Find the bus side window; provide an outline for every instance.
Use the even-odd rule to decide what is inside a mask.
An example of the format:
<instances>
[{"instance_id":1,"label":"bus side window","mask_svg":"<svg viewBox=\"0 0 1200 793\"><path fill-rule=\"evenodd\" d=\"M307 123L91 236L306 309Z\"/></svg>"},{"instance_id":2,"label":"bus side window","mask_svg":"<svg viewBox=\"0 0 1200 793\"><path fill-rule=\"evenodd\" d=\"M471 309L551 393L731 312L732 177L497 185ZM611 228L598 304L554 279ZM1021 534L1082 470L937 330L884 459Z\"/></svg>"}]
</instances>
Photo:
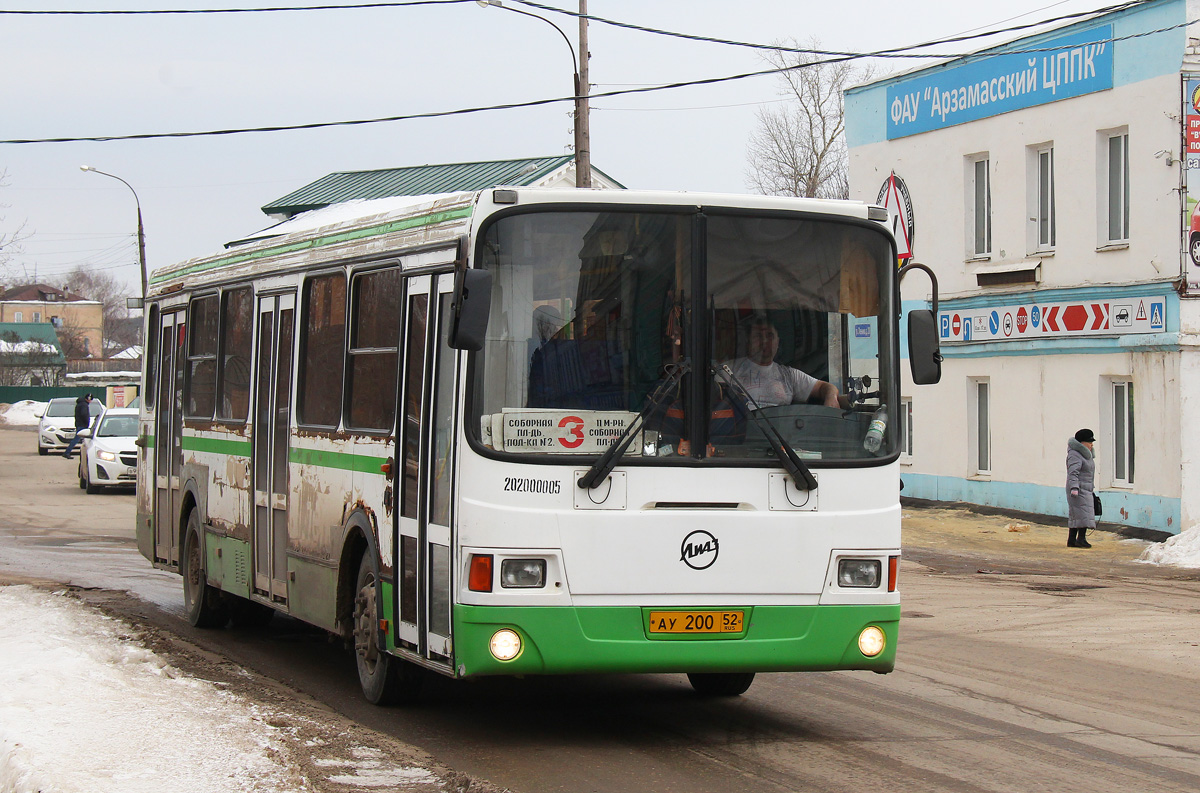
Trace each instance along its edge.
<instances>
[{"instance_id":1,"label":"bus side window","mask_svg":"<svg viewBox=\"0 0 1200 793\"><path fill-rule=\"evenodd\" d=\"M347 425L352 428L384 431L393 429L397 388L400 311L403 288L401 272L397 267L355 275L352 285L352 330L349 353L350 357Z\"/></svg>"},{"instance_id":2,"label":"bus side window","mask_svg":"<svg viewBox=\"0 0 1200 793\"><path fill-rule=\"evenodd\" d=\"M221 397L217 405L217 418L237 422L245 422L248 415L250 384L250 365L253 310L252 292L248 286L224 292L222 296L220 339L221 352L220 356L219 389Z\"/></svg>"},{"instance_id":3,"label":"bus side window","mask_svg":"<svg viewBox=\"0 0 1200 793\"><path fill-rule=\"evenodd\" d=\"M218 300L216 294L193 300L189 308L189 341L187 353L187 373L185 403L187 417L209 419L213 418L217 358Z\"/></svg>"},{"instance_id":4,"label":"bus side window","mask_svg":"<svg viewBox=\"0 0 1200 793\"><path fill-rule=\"evenodd\" d=\"M345 334L346 314L346 280L343 271L318 276L308 280L305 289L302 309L304 320L301 337L298 400L298 424L338 427L341 414L341 388L330 385L340 382L343 375L346 346Z\"/></svg>"}]
</instances>

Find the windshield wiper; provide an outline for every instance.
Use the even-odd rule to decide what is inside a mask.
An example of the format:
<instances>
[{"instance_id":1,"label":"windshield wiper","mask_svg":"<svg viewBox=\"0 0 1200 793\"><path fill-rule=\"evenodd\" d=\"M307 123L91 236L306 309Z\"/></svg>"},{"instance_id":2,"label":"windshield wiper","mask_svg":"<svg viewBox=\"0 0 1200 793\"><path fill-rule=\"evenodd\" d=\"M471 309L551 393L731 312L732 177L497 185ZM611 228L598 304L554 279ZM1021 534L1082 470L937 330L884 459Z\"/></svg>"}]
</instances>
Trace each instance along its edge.
<instances>
[{"instance_id":1,"label":"windshield wiper","mask_svg":"<svg viewBox=\"0 0 1200 793\"><path fill-rule=\"evenodd\" d=\"M761 415L761 408L733 373L727 364L710 367L712 373L720 377L743 402L752 408L749 415L755 420L772 450L790 475L797 488L811 491L817 489L817 481L808 468L785 441L776 427L768 417Z\"/></svg>"},{"instance_id":2,"label":"windshield wiper","mask_svg":"<svg viewBox=\"0 0 1200 793\"><path fill-rule=\"evenodd\" d=\"M673 398L683 377L692 368L686 359L678 364L667 365L667 377L661 381L645 405L625 429L620 436L615 439L601 456L578 481L578 487L586 489L593 488L606 479L616 464L617 459L623 454L652 409L663 404L665 400Z\"/></svg>"}]
</instances>

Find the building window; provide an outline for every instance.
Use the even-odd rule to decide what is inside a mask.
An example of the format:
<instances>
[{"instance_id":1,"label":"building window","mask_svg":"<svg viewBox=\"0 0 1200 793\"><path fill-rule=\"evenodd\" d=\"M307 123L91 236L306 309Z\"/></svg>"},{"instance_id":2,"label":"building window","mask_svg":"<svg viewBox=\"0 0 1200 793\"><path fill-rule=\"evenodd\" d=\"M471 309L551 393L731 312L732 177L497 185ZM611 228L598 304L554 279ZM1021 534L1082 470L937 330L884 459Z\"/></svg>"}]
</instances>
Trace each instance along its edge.
<instances>
[{"instance_id":1,"label":"building window","mask_svg":"<svg viewBox=\"0 0 1200 793\"><path fill-rule=\"evenodd\" d=\"M23 312L19 311L15 311L13 317L14 315L14 322L23 322Z\"/></svg>"},{"instance_id":2,"label":"building window","mask_svg":"<svg viewBox=\"0 0 1200 793\"><path fill-rule=\"evenodd\" d=\"M1051 145L1036 150L1036 200L1034 217L1036 225L1036 249L1040 251L1052 250L1056 243L1055 216L1054 150Z\"/></svg>"},{"instance_id":3,"label":"building window","mask_svg":"<svg viewBox=\"0 0 1200 793\"><path fill-rule=\"evenodd\" d=\"M1134 389L1132 381L1115 381L1111 383L1112 415L1112 438L1113 484L1120 486L1132 486L1134 481Z\"/></svg>"},{"instance_id":4,"label":"building window","mask_svg":"<svg viewBox=\"0 0 1200 793\"><path fill-rule=\"evenodd\" d=\"M911 457L913 453L912 438L912 401L911 397L903 397L900 402L899 429L898 427L901 454L905 457Z\"/></svg>"},{"instance_id":5,"label":"building window","mask_svg":"<svg viewBox=\"0 0 1200 793\"><path fill-rule=\"evenodd\" d=\"M991 197L990 180L990 161L986 154L973 156L968 159L969 168L968 173L969 195L968 199L969 213L970 255L974 257L985 256L991 253L992 247Z\"/></svg>"},{"instance_id":6,"label":"building window","mask_svg":"<svg viewBox=\"0 0 1200 793\"><path fill-rule=\"evenodd\" d=\"M986 379L971 380L972 400L972 409L970 439L974 473L979 474L987 474L991 472L990 415L990 382Z\"/></svg>"},{"instance_id":7,"label":"building window","mask_svg":"<svg viewBox=\"0 0 1200 793\"><path fill-rule=\"evenodd\" d=\"M1128 136L1127 132L1107 136L1107 239L1108 243L1128 241L1129 237L1130 211Z\"/></svg>"},{"instance_id":8,"label":"building window","mask_svg":"<svg viewBox=\"0 0 1200 793\"><path fill-rule=\"evenodd\" d=\"M34 312L33 315L33 322L41 322L42 317L40 312Z\"/></svg>"}]
</instances>

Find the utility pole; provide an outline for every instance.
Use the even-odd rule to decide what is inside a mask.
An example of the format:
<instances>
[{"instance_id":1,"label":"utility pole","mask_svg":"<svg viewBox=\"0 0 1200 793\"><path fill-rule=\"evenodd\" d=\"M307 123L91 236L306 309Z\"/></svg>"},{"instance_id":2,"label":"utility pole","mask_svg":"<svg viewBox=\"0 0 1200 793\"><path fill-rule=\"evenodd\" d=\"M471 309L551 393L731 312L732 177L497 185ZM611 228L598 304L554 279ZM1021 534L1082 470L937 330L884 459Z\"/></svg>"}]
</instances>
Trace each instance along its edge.
<instances>
[{"instance_id":1,"label":"utility pole","mask_svg":"<svg viewBox=\"0 0 1200 793\"><path fill-rule=\"evenodd\" d=\"M589 107L588 103L589 89L589 57L587 34L588 26L586 0L579 0L579 65L575 104L575 147L576 187L581 188L592 188L590 148Z\"/></svg>"}]
</instances>

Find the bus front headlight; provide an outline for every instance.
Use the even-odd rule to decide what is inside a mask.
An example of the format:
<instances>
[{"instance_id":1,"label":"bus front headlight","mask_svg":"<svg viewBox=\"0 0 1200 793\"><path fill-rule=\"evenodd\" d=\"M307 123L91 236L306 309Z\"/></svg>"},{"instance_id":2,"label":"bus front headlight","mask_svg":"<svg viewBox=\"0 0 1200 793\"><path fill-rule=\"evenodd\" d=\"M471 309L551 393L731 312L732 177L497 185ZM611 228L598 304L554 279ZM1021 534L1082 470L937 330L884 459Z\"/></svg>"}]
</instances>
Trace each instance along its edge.
<instances>
[{"instance_id":1,"label":"bus front headlight","mask_svg":"<svg viewBox=\"0 0 1200 793\"><path fill-rule=\"evenodd\" d=\"M532 559L504 559L501 564L501 587L506 588L544 588L546 577L546 561L542 559Z\"/></svg>"},{"instance_id":2,"label":"bus front headlight","mask_svg":"<svg viewBox=\"0 0 1200 793\"><path fill-rule=\"evenodd\" d=\"M882 653L886 645L886 637L882 629L876 626L869 626L860 633L858 640L858 646L863 655L869 657L874 657Z\"/></svg>"},{"instance_id":3,"label":"bus front headlight","mask_svg":"<svg viewBox=\"0 0 1200 793\"><path fill-rule=\"evenodd\" d=\"M497 631L491 638L489 646L490 652L498 661L511 661L520 654L522 647L521 637L514 631L506 628Z\"/></svg>"},{"instance_id":4,"label":"bus front headlight","mask_svg":"<svg viewBox=\"0 0 1200 793\"><path fill-rule=\"evenodd\" d=\"M876 559L862 559L847 558L839 560L837 578L839 587L860 588L875 588L880 585L881 577L881 562Z\"/></svg>"}]
</instances>

